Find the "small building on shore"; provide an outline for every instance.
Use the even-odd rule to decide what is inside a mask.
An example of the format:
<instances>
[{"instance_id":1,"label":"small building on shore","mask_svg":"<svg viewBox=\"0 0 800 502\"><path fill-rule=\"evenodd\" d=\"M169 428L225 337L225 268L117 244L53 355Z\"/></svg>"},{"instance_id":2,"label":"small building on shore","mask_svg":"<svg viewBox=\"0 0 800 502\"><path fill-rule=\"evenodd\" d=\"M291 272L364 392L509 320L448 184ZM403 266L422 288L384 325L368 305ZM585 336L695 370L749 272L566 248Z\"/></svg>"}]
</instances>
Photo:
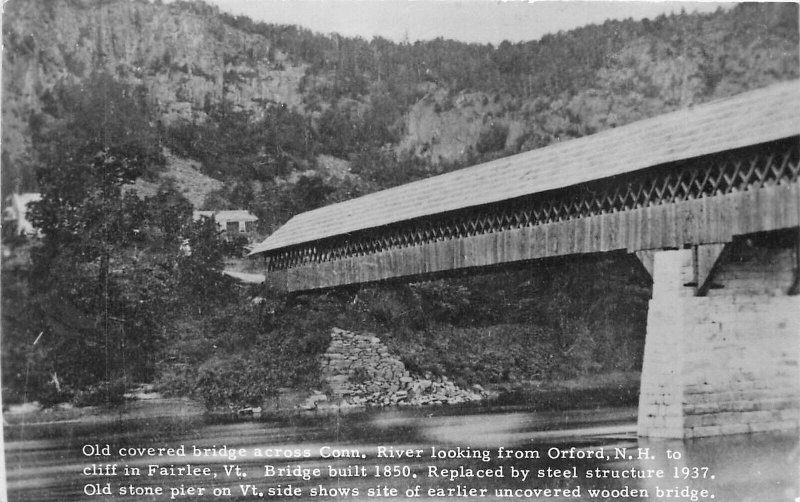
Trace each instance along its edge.
<instances>
[{"instance_id":1,"label":"small building on shore","mask_svg":"<svg viewBox=\"0 0 800 502\"><path fill-rule=\"evenodd\" d=\"M254 236L258 219L255 215L246 210L218 210L214 211L194 211L193 216L194 221L203 218L213 218L226 239L232 239L238 236L243 236L250 239Z\"/></svg>"}]
</instances>

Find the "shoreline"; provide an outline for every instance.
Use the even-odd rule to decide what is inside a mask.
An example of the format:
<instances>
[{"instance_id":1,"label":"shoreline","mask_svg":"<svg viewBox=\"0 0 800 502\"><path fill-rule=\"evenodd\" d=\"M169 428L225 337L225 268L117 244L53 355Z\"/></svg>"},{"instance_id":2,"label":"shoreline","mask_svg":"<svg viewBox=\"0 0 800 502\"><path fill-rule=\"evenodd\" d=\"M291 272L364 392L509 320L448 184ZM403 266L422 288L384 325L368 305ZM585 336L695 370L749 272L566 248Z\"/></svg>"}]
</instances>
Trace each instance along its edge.
<instances>
[{"instance_id":1,"label":"shoreline","mask_svg":"<svg viewBox=\"0 0 800 502\"><path fill-rule=\"evenodd\" d=\"M355 413L390 407L372 406L339 406L332 401L326 406L310 410L291 405L277 406L267 403L257 408L243 407L239 409L207 409L200 401L187 397L168 397L152 396L146 399L129 399L123 404L108 408L101 406L75 407L63 404L48 408L32 408L30 402L25 410L21 404L3 410L3 425L7 435L12 429L65 425L102 425L130 421L178 418L183 419L199 419L205 417L233 420L257 420L268 417L284 418L294 416L302 417L336 413ZM489 408L517 408L538 411L554 411L628 406L635 405L638 396L639 372L614 372L567 380L544 382L520 382L488 386L493 397L467 403L452 405L392 406L399 410L461 409L467 414Z\"/></svg>"}]
</instances>

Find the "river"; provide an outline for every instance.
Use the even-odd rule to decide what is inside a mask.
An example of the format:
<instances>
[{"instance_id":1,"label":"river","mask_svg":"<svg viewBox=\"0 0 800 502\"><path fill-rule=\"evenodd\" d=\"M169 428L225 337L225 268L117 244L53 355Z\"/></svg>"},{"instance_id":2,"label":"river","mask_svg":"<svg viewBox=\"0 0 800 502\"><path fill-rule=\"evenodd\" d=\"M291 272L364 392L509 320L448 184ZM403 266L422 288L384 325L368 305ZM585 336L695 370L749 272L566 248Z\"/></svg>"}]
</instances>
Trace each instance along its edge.
<instances>
[{"instance_id":1,"label":"river","mask_svg":"<svg viewBox=\"0 0 800 502\"><path fill-rule=\"evenodd\" d=\"M800 464L797 433L767 433L692 440L648 440L635 438L635 408L543 412L517 407L492 408L469 406L369 410L356 412L271 415L258 418L208 417L120 420L104 424L66 423L5 427L7 487L10 501L165 500L359 500L415 498L425 500L712 500L724 502L794 501L799 495Z\"/></svg>"}]
</instances>

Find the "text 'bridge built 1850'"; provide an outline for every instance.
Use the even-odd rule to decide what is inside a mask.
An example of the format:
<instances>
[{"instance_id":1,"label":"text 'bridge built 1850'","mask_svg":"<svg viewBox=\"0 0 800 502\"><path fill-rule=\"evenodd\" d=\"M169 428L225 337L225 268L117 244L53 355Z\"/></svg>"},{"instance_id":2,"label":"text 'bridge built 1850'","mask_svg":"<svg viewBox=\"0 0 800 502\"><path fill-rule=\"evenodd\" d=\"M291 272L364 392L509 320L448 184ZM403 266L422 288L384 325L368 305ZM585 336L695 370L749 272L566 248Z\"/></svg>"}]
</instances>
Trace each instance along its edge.
<instances>
[{"instance_id":1,"label":"text 'bridge built 1850'","mask_svg":"<svg viewBox=\"0 0 800 502\"><path fill-rule=\"evenodd\" d=\"M650 269L654 250L730 242L734 236L798 226L798 151L800 88L795 80L603 132L400 186L297 215L253 250L267 259L267 280L282 290L299 291L401 278L557 256L623 250L636 253Z\"/></svg>"}]
</instances>

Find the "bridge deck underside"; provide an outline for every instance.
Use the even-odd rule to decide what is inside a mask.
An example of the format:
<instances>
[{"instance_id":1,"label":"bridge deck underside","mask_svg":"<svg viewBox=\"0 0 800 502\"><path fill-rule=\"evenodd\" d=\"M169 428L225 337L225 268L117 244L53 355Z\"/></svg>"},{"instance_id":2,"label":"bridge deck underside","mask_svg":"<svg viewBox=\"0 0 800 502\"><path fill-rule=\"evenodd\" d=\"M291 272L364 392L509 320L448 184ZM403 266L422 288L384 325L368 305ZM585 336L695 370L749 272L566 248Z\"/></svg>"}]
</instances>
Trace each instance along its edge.
<instances>
[{"instance_id":1,"label":"bridge deck underside","mask_svg":"<svg viewBox=\"0 0 800 502\"><path fill-rule=\"evenodd\" d=\"M795 227L800 224L800 203L798 137L654 168L570 188L428 218L281 250L267 257L269 281L281 289L298 291L409 277L558 256L623 250L630 252L642 250L680 248L690 245L727 242L737 235Z\"/></svg>"}]
</instances>

